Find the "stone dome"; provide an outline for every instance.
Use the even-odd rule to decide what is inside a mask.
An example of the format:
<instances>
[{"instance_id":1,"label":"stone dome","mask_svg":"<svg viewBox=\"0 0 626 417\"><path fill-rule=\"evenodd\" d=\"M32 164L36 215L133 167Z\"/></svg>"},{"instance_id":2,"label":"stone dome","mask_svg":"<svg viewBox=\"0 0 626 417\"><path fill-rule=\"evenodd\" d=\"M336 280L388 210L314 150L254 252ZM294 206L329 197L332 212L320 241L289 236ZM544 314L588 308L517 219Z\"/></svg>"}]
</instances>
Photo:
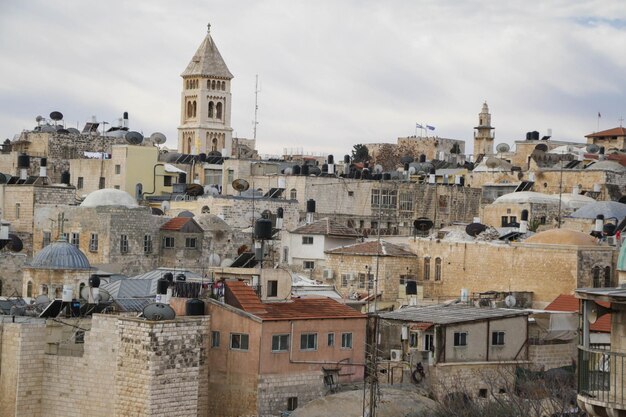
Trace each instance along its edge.
<instances>
[{"instance_id":1,"label":"stone dome","mask_svg":"<svg viewBox=\"0 0 626 417\"><path fill-rule=\"evenodd\" d=\"M87 257L77 248L63 239L50 244L41 250L34 258L30 266L33 268L46 269L86 270L91 268Z\"/></svg>"},{"instance_id":2,"label":"stone dome","mask_svg":"<svg viewBox=\"0 0 626 417\"><path fill-rule=\"evenodd\" d=\"M618 172L622 173L626 171L626 167L623 166L618 162L611 160L603 160L590 165L585 169L592 170L600 170Z\"/></svg>"},{"instance_id":3,"label":"stone dome","mask_svg":"<svg viewBox=\"0 0 626 417\"><path fill-rule=\"evenodd\" d=\"M122 206L130 208L138 207L138 205L134 198L129 194L127 192L115 189L106 188L95 191L89 194L80 205L82 207L92 207L111 206Z\"/></svg>"},{"instance_id":4,"label":"stone dome","mask_svg":"<svg viewBox=\"0 0 626 417\"><path fill-rule=\"evenodd\" d=\"M230 231L231 227L222 219L216 215L210 214L201 214L193 219L206 231L215 231L219 230L224 231Z\"/></svg>"},{"instance_id":5,"label":"stone dome","mask_svg":"<svg viewBox=\"0 0 626 417\"><path fill-rule=\"evenodd\" d=\"M530 203L534 203L558 205L558 194L556 197L552 195L529 191L521 191L519 192L514 192L503 195L494 200L493 204L509 204L513 203L518 204Z\"/></svg>"},{"instance_id":6,"label":"stone dome","mask_svg":"<svg viewBox=\"0 0 626 417\"><path fill-rule=\"evenodd\" d=\"M524 243L541 244L565 245L580 246L597 246L597 242L595 238L590 235L577 231L566 229L553 229L538 233L524 240Z\"/></svg>"}]
</instances>

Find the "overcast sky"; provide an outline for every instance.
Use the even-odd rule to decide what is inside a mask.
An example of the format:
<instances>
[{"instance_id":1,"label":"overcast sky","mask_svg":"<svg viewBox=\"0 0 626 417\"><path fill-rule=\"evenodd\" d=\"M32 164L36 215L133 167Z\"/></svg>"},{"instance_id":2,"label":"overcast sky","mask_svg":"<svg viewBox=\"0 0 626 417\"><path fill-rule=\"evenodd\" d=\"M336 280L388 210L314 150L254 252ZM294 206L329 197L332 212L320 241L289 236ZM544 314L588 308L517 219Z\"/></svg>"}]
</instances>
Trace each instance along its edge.
<instances>
[{"instance_id":1,"label":"overcast sky","mask_svg":"<svg viewBox=\"0 0 626 417\"><path fill-rule=\"evenodd\" d=\"M0 0L0 137L5 138L35 126L35 116L61 110L68 125L81 127L93 115L111 123L128 110L131 128L147 135L157 130L166 134L170 146L175 146L180 117L181 75L205 35L207 23L222 55L235 77L233 81L232 126L237 136L252 138L255 73L261 78L257 148L261 154L280 154L285 147L301 147L306 152L347 154L355 143L394 142L398 136L415 135L415 122L435 126L437 136L466 140L471 151L473 133L483 101L489 102L497 143L524 139L526 131L553 129L553 139L584 141L584 135L596 131L600 112L600 130L618 126L620 117L626 118L626 1L550 1L546 2L477 0L389 1L172 1Z\"/></svg>"}]
</instances>

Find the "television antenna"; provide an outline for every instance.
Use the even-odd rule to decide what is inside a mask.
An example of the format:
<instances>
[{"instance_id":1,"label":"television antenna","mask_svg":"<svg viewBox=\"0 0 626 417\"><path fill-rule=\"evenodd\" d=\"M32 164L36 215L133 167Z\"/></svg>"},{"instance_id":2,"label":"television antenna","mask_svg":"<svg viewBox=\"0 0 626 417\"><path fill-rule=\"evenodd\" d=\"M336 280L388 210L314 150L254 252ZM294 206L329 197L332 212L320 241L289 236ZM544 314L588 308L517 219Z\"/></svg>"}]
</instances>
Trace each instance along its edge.
<instances>
[{"instance_id":1,"label":"television antenna","mask_svg":"<svg viewBox=\"0 0 626 417\"><path fill-rule=\"evenodd\" d=\"M253 139L256 140L257 130L257 125L259 124L258 119L258 108L259 110L258 101L258 93L262 91L260 90L259 85L259 78L258 74L256 74L255 79L255 107L254 111L253 132Z\"/></svg>"}]
</instances>

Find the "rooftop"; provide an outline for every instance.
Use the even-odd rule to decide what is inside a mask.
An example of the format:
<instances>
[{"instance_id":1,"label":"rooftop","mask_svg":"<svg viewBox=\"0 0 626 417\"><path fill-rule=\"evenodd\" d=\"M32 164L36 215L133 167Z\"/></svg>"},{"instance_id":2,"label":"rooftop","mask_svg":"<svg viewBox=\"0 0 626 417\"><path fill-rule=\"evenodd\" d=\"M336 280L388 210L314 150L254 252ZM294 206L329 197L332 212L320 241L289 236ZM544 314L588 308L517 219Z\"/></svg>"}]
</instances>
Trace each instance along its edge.
<instances>
[{"instance_id":1,"label":"rooftop","mask_svg":"<svg viewBox=\"0 0 626 417\"><path fill-rule=\"evenodd\" d=\"M363 256L375 256L377 255L382 256L405 257L415 257L415 254L398 245L381 240L380 243L378 241L374 240L341 247L324 252L330 254L352 255Z\"/></svg>"},{"instance_id":2,"label":"rooftop","mask_svg":"<svg viewBox=\"0 0 626 417\"><path fill-rule=\"evenodd\" d=\"M618 127L594 133L585 136L585 137L590 138L598 138L611 136L626 136L626 128L622 127Z\"/></svg>"},{"instance_id":3,"label":"rooftop","mask_svg":"<svg viewBox=\"0 0 626 417\"><path fill-rule=\"evenodd\" d=\"M566 294L561 294L544 309L547 311L574 312L579 312L580 301L574 295ZM610 333L611 329L611 314L607 314L602 316L594 323L590 325L590 330L596 332L601 332ZM608 303L604 302L600 302L600 304L605 307L610 307Z\"/></svg>"},{"instance_id":4,"label":"rooftop","mask_svg":"<svg viewBox=\"0 0 626 417\"><path fill-rule=\"evenodd\" d=\"M417 322L429 323L441 325L496 319L529 315L529 311L497 308L481 308L467 305L455 304L439 304L437 305L418 307L407 307L387 313L380 314L380 317L384 319Z\"/></svg>"},{"instance_id":5,"label":"rooftop","mask_svg":"<svg viewBox=\"0 0 626 417\"><path fill-rule=\"evenodd\" d=\"M297 234L313 234L330 236L348 238L358 238L362 236L355 229L343 225L328 218L324 218L299 227L290 232Z\"/></svg>"},{"instance_id":6,"label":"rooftop","mask_svg":"<svg viewBox=\"0 0 626 417\"><path fill-rule=\"evenodd\" d=\"M579 246L598 246L597 240L589 234L567 229L553 229L537 233L524 240L523 243L540 244L566 245Z\"/></svg>"}]
</instances>

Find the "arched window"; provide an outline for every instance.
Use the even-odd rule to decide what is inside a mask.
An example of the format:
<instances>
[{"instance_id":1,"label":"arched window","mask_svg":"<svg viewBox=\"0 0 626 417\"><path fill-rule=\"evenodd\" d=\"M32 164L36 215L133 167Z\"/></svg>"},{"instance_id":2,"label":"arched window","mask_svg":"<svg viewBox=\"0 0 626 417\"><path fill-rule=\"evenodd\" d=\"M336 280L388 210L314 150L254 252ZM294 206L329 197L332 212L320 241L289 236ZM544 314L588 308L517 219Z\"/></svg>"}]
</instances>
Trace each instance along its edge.
<instances>
[{"instance_id":1,"label":"arched window","mask_svg":"<svg viewBox=\"0 0 626 417\"><path fill-rule=\"evenodd\" d=\"M426 282L427 281L430 279L430 259L429 257L425 257L423 263L423 278Z\"/></svg>"},{"instance_id":2,"label":"arched window","mask_svg":"<svg viewBox=\"0 0 626 417\"><path fill-rule=\"evenodd\" d=\"M189 86L189 80L186 80L186 89L187 89L191 88Z\"/></svg>"},{"instance_id":3,"label":"arched window","mask_svg":"<svg viewBox=\"0 0 626 417\"><path fill-rule=\"evenodd\" d=\"M225 83L223 80L221 83L221 90L224 91L225 91Z\"/></svg>"},{"instance_id":4,"label":"arched window","mask_svg":"<svg viewBox=\"0 0 626 417\"><path fill-rule=\"evenodd\" d=\"M208 116L209 118L213 118L214 112L214 102L212 101L209 102L208 111Z\"/></svg>"},{"instance_id":5,"label":"arched window","mask_svg":"<svg viewBox=\"0 0 626 417\"><path fill-rule=\"evenodd\" d=\"M83 282L81 282L79 286L79 297L82 298L82 292L83 288L87 285Z\"/></svg>"},{"instance_id":6,"label":"arched window","mask_svg":"<svg viewBox=\"0 0 626 417\"><path fill-rule=\"evenodd\" d=\"M296 200L297 198L297 190L294 188L290 190L290 199L292 200Z\"/></svg>"},{"instance_id":7,"label":"arched window","mask_svg":"<svg viewBox=\"0 0 626 417\"><path fill-rule=\"evenodd\" d=\"M191 101L188 101L187 104L187 118L192 117L193 111L192 105Z\"/></svg>"},{"instance_id":8,"label":"arched window","mask_svg":"<svg viewBox=\"0 0 626 417\"><path fill-rule=\"evenodd\" d=\"M211 84L211 89L215 90L216 86L216 83L214 79Z\"/></svg>"},{"instance_id":9,"label":"arched window","mask_svg":"<svg viewBox=\"0 0 626 417\"><path fill-rule=\"evenodd\" d=\"M599 266L595 266L592 270L593 282L593 284L592 284L594 288L598 288L601 287L600 274L601 276L601 269Z\"/></svg>"},{"instance_id":10,"label":"arched window","mask_svg":"<svg viewBox=\"0 0 626 417\"><path fill-rule=\"evenodd\" d=\"M435 261L435 278L434 276L435 281L439 281L441 280L442 268L442 262L441 258L437 257Z\"/></svg>"},{"instance_id":11,"label":"arched window","mask_svg":"<svg viewBox=\"0 0 626 417\"><path fill-rule=\"evenodd\" d=\"M196 101L193 101L193 117L196 117L196 113L197 107Z\"/></svg>"},{"instance_id":12,"label":"arched window","mask_svg":"<svg viewBox=\"0 0 626 417\"><path fill-rule=\"evenodd\" d=\"M216 118L218 119L222 119L222 103L220 102L218 102L216 106Z\"/></svg>"},{"instance_id":13,"label":"arched window","mask_svg":"<svg viewBox=\"0 0 626 417\"><path fill-rule=\"evenodd\" d=\"M192 141L190 137L187 140L187 153L190 154L191 154L192 145Z\"/></svg>"},{"instance_id":14,"label":"arched window","mask_svg":"<svg viewBox=\"0 0 626 417\"><path fill-rule=\"evenodd\" d=\"M210 89L211 84L211 80L207 80L207 89Z\"/></svg>"},{"instance_id":15,"label":"arched window","mask_svg":"<svg viewBox=\"0 0 626 417\"><path fill-rule=\"evenodd\" d=\"M2 290L3 282L0 278L0 297L2 294Z\"/></svg>"},{"instance_id":16,"label":"arched window","mask_svg":"<svg viewBox=\"0 0 626 417\"><path fill-rule=\"evenodd\" d=\"M27 286L26 296L30 298L33 294L33 285L32 281L28 281Z\"/></svg>"},{"instance_id":17,"label":"arched window","mask_svg":"<svg viewBox=\"0 0 626 417\"><path fill-rule=\"evenodd\" d=\"M217 138L213 138L212 140L212 144L211 149L213 151L217 151L217 142L218 142Z\"/></svg>"},{"instance_id":18,"label":"arched window","mask_svg":"<svg viewBox=\"0 0 626 417\"><path fill-rule=\"evenodd\" d=\"M612 287L611 272L611 268L610 266L606 266L604 269L604 287Z\"/></svg>"},{"instance_id":19,"label":"arched window","mask_svg":"<svg viewBox=\"0 0 626 417\"><path fill-rule=\"evenodd\" d=\"M61 297L62 291L61 287L56 287L55 289L55 293L54 298L56 299L60 299Z\"/></svg>"}]
</instances>

